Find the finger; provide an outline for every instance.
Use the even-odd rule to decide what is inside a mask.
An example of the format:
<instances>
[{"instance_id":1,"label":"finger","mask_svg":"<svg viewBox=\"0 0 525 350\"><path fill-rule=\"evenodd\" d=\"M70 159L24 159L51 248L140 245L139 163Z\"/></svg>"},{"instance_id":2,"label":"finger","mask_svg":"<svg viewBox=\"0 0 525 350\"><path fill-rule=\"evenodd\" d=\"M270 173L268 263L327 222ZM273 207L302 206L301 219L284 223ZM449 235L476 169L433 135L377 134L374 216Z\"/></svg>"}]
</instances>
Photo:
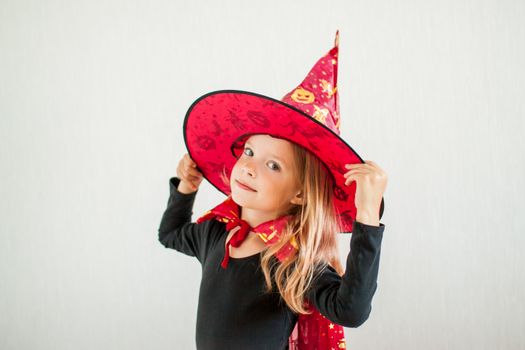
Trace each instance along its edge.
<instances>
[{"instance_id":1,"label":"finger","mask_svg":"<svg viewBox=\"0 0 525 350\"><path fill-rule=\"evenodd\" d=\"M345 181L345 185L347 185L347 186L351 183L355 181L357 183L363 180L362 179L361 175L363 174L351 174Z\"/></svg>"},{"instance_id":2,"label":"finger","mask_svg":"<svg viewBox=\"0 0 525 350\"><path fill-rule=\"evenodd\" d=\"M181 168L184 168L187 161L184 156L179 162L179 165L177 165Z\"/></svg>"},{"instance_id":3,"label":"finger","mask_svg":"<svg viewBox=\"0 0 525 350\"><path fill-rule=\"evenodd\" d=\"M198 180L203 178L203 176L198 174L188 173L188 175L187 175L189 179L194 180Z\"/></svg>"},{"instance_id":4,"label":"finger","mask_svg":"<svg viewBox=\"0 0 525 350\"><path fill-rule=\"evenodd\" d=\"M345 185L347 186L353 182L355 181L357 184L357 179L353 178L348 178L350 179L345 180Z\"/></svg>"},{"instance_id":5,"label":"finger","mask_svg":"<svg viewBox=\"0 0 525 350\"><path fill-rule=\"evenodd\" d=\"M192 181L201 180L202 178L203 177L199 176L188 175L188 179Z\"/></svg>"},{"instance_id":6,"label":"finger","mask_svg":"<svg viewBox=\"0 0 525 350\"><path fill-rule=\"evenodd\" d=\"M188 175L196 178L202 177L202 173L195 168L189 167L187 165L184 169Z\"/></svg>"},{"instance_id":7,"label":"finger","mask_svg":"<svg viewBox=\"0 0 525 350\"><path fill-rule=\"evenodd\" d=\"M351 182L355 181L357 184L357 179L354 177L349 177L349 178L345 180L345 185L348 186Z\"/></svg>"},{"instance_id":8,"label":"finger","mask_svg":"<svg viewBox=\"0 0 525 350\"><path fill-rule=\"evenodd\" d=\"M352 168L345 173L348 173L354 171L372 171L372 169L370 168L363 167L359 167L357 168Z\"/></svg>"},{"instance_id":9,"label":"finger","mask_svg":"<svg viewBox=\"0 0 525 350\"><path fill-rule=\"evenodd\" d=\"M199 177L202 176L202 173L198 170L195 168L190 168L186 170L188 171L188 173L193 176Z\"/></svg>"},{"instance_id":10,"label":"finger","mask_svg":"<svg viewBox=\"0 0 525 350\"><path fill-rule=\"evenodd\" d=\"M345 168L350 169L360 168L368 166L371 166L365 163L354 163L352 164L347 164L346 163Z\"/></svg>"},{"instance_id":11,"label":"finger","mask_svg":"<svg viewBox=\"0 0 525 350\"><path fill-rule=\"evenodd\" d=\"M184 168L181 168L180 171L181 178L184 180L187 180L187 173Z\"/></svg>"},{"instance_id":12,"label":"finger","mask_svg":"<svg viewBox=\"0 0 525 350\"><path fill-rule=\"evenodd\" d=\"M201 177L190 175L186 178L188 178L188 180L193 181L197 181L201 179Z\"/></svg>"},{"instance_id":13,"label":"finger","mask_svg":"<svg viewBox=\"0 0 525 350\"><path fill-rule=\"evenodd\" d=\"M350 170L350 171L344 174L345 179L346 178L354 174L366 174L370 172L370 170L364 169L353 169L355 170Z\"/></svg>"},{"instance_id":14,"label":"finger","mask_svg":"<svg viewBox=\"0 0 525 350\"><path fill-rule=\"evenodd\" d=\"M185 165L189 166L190 167L194 168L196 167L196 163L193 160L189 155L190 154L186 154L185 157Z\"/></svg>"},{"instance_id":15,"label":"finger","mask_svg":"<svg viewBox=\"0 0 525 350\"><path fill-rule=\"evenodd\" d=\"M182 172L184 179L188 180L186 181L191 181L194 177L194 176L190 174L190 172L185 169L182 169Z\"/></svg>"},{"instance_id":16,"label":"finger","mask_svg":"<svg viewBox=\"0 0 525 350\"><path fill-rule=\"evenodd\" d=\"M182 178L184 176L183 173L183 168L182 163L179 163L178 167L177 168L177 173L178 177Z\"/></svg>"},{"instance_id":17,"label":"finger","mask_svg":"<svg viewBox=\"0 0 525 350\"><path fill-rule=\"evenodd\" d=\"M190 160L184 163L184 167L188 172L191 169L195 168L195 163Z\"/></svg>"},{"instance_id":18,"label":"finger","mask_svg":"<svg viewBox=\"0 0 525 350\"><path fill-rule=\"evenodd\" d=\"M183 157L183 159L181 161L183 167L187 167L191 160L190 159L188 155L189 154L185 154Z\"/></svg>"},{"instance_id":19,"label":"finger","mask_svg":"<svg viewBox=\"0 0 525 350\"><path fill-rule=\"evenodd\" d=\"M370 160L366 160L366 163L371 166L380 170L381 169L377 164L376 162Z\"/></svg>"}]
</instances>

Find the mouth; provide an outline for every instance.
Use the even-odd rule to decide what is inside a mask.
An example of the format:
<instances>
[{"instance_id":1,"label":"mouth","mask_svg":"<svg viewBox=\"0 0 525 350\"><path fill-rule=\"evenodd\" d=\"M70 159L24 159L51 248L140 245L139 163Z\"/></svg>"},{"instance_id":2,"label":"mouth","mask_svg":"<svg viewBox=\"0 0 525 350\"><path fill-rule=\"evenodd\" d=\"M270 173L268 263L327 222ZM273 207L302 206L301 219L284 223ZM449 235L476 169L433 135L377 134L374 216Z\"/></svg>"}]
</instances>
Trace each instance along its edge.
<instances>
[{"instance_id":1,"label":"mouth","mask_svg":"<svg viewBox=\"0 0 525 350\"><path fill-rule=\"evenodd\" d=\"M253 192L257 192L256 190L237 180L235 180L236 183L238 187L240 187L242 189Z\"/></svg>"}]
</instances>

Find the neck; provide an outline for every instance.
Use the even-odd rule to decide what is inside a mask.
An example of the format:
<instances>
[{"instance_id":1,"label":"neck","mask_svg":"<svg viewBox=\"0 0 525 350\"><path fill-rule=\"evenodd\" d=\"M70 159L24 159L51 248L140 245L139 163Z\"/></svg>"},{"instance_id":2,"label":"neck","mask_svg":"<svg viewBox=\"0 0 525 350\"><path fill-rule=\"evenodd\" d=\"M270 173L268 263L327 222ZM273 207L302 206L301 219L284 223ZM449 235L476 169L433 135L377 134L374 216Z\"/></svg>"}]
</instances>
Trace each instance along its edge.
<instances>
[{"instance_id":1,"label":"neck","mask_svg":"<svg viewBox=\"0 0 525 350\"><path fill-rule=\"evenodd\" d=\"M275 211L273 212L256 210L244 207L240 207L241 219L245 221L253 228L265 222L279 218L282 215Z\"/></svg>"}]
</instances>

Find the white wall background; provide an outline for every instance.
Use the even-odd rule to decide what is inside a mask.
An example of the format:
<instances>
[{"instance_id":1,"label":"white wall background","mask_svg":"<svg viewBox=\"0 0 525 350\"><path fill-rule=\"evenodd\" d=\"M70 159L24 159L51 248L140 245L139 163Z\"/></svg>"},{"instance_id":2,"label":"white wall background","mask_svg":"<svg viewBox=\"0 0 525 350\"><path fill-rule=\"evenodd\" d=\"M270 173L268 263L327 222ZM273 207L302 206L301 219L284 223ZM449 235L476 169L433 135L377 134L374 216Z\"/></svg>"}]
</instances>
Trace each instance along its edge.
<instances>
[{"instance_id":1,"label":"white wall background","mask_svg":"<svg viewBox=\"0 0 525 350\"><path fill-rule=\"evenodd\" d=\"M525 132L525 3L519 0L361 1L101 1L0 1L0 286L0 349L193 349L200 266L196 260L164 247L157 241L157 230L168 196L168 181L185 151L181 127L186 110L198 96L215 89L244 89L279 98L299 84L316 60L331 47L336 29L340 29L340 91L343 138L365 159L375 160L389 175L382 222L386 225L377 290L370 319L358 329L345 329L350 349L521 349L525 347L524 265L525 223L519 215L524 210ZM204 181L194 209L195 218L225 197ZM342 257L347 258L349 237L340 238Z\"/></svg>"}]
</instances>

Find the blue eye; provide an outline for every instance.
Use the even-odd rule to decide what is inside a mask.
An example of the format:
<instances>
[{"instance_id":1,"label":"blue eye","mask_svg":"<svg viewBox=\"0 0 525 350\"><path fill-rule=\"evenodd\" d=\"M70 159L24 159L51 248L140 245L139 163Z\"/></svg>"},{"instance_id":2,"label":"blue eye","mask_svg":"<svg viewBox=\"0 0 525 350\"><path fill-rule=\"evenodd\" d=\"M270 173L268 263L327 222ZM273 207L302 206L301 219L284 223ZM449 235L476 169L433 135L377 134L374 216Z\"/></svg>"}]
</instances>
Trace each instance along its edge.
<instances>
[{"instance_id":1,"label":"blue eye","mask_svg":"<svg viewBox=\"0 0 525 350\"><path fill-rule=\"evenodd\" d=\"M253 152L250 148L246 147L243 153L248 156L253 156ZM274 167L270 166L271 169L276 171L281 169L280 168L275 162L270 162L270 164L274 164L275 165ZM249 152L248 151L252 153L250 154L246 153Z\"/></svg>"},{"instance_id":2,"label":"blue eye","mask_svg":"<svg viewBox=\"0 0 525 350\"><path fill-rule=\"evenodd\" d=\"M276 164L278 163L272 162L271 163L271 164L275 164L275 165L274 169L272 166L272 170L278 170L281 168Z\"/></svg>"}]
</instances>

